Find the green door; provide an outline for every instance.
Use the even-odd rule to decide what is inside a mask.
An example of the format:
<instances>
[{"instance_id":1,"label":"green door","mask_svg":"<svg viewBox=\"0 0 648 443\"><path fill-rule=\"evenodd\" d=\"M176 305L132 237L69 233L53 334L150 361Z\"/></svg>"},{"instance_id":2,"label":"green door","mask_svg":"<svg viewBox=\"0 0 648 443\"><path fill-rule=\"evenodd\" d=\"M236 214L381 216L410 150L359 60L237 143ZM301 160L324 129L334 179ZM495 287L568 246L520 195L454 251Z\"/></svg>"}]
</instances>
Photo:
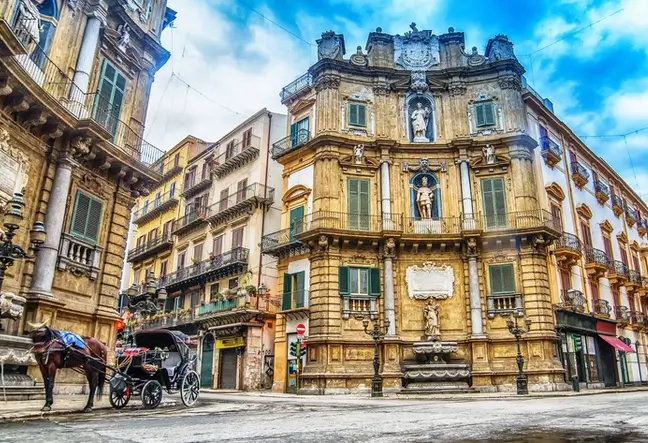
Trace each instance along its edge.
<instances>
[{"instance_id":1,"label":"green door","mask_svg":"<svg viewBox=\"0 0 648 443\"><path fill-rule=\"evenodd\" d=\"M211 388L212 386L213 361L214 359L214 340L213 335L209 334L203 339L203 344L201 362L201 368L200 372L201 376L201 387Z\"/></svg>"},{"instance_id":2,"label":"green door","mask_svg":"<svg viewBox=\"0 0 648 443\"><path fill-rule=\"evenodd\" d=\"M93 118L115 137L117 134L118 124L121 114L126 86L126 79L105 59L102 69L101 78L95 100Z\"/></svg>"},{"instance_id":3,"label":"green door","mask_svg":"<svg viewBox=\"0 0 648 443\"><path fill-rule=\"evenodd\" d=\"M289 235L289 239L292 241L295 235L303 232L304 207L305 206L300 206L290 210L289 217L290 222L289 226L290 228Z\"/></svg>"},{"instance_id":4,"label":"green door","mask_svg":"<svg viewBox=\"0 0 648 443\"><path fill-rule=\"evenodd\" d=\"M494 178L492 179L484 179L481 181L486 228L488 230L498 229L507 227L506 200L504 188L504 180L501 178Z\"/></svg>"}]
</instances>

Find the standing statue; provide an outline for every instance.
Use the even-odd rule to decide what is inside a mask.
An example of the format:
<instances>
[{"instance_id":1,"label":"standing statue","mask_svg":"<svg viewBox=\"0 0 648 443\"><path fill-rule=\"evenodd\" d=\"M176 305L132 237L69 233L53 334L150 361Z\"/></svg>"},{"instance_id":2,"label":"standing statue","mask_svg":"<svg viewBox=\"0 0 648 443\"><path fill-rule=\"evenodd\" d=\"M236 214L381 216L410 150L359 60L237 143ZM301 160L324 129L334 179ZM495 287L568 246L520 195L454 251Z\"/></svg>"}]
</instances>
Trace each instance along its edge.
<instances>
[{"instance_id":1,"label":"standing statue","mask_svg":"<svg viewBox=\"0 0 648 443\"><path fill-rule=\"evenodd\" d=\"M486 164L492 164L496 162L496 159L494 147L490 144L487 144L487 145L483 147L483 153Z\"/></svg>"},{"instance_id":2,"label":"standing statue","mask_svg":"<svg viewBox=\"0 0 648 443\"><path fill-rule=\"evenodd\" d=\"M431 214L432 203L434 198L434 192L438 186L431 187L433 188L428 187L428 177L423 176L421 180L421 187L415 188L416 192L416 202L419 212L421 219L429 219L432 217Z\"/></svg>"},{"instance_id":3,"label":"standing statue","mask_svg":"<svg viewBox=\"0 0 648 443\"><path fill-rule=\"evenodd\" d=\"M117 43L118 48L121 52L126 53L130 43L130 30L129 26L124 24L119 26L118 31L119 37Z\"/></svg>"},{"instance_id":4,"label":"standing statue","mask_svg":"<svg viewBox=\"0 0 648 443\"><path fill-rule=\"evenodd\" d=\"M425 330L425 334L428 339L438 339L440 336L439 318L438 316L439 310L439 306L432 301L431 301L424 307L424 315L426 323Z\"/></svg>"},{"instance_id":5,"label":"standing statue","mask_svg":"<svg viewBox=\"0 0 648 443\"><path fill-rule=\"evenodd\" d=\"M40 13L36 4L36 3L31 0L19 0L19 14L17 36L26 48L28 54L31 54L36 47L40 42L41 23L40 18Z\"/></svg>"},{"instance_id":6,"label":"standing statue","mask_svg":"<svg viewBox=\"0 0 648 443\"><path fill-rule=\"evenodd\" d=\"M423 108L422 102L417 102L417 108L412 112L411 117L412 128L414 135L414 141L430 141L426 136L427 129L429 116L430 112L428 107Z\"/></svg>"},{"instance_id":7,"label":"standing statue","mask_svg":"<svg viewBox=\"0 0 648 443\"><path fill-rule=\"evenodd\" d=\"M363 160L364 152L364 145L360 144L354 147L354 160L356 164L362 164Z\"/></svg>"}]
</instances>

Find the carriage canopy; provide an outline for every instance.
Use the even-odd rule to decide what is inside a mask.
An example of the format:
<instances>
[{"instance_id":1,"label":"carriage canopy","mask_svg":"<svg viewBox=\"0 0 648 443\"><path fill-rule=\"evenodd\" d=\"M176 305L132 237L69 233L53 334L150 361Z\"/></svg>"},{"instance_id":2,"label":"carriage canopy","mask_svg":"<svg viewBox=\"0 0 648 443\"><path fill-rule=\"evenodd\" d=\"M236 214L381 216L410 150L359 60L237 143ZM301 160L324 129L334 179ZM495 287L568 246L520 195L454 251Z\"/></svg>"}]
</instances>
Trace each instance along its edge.
<instances>
[{"instance_id":1,"label":"carriage canopy","mask_svg":"<svg viewBox=\"0 0 648 443\"><path fill-rule=\"evenodd\" d=\"M166 329L156 329L137 332L134 337L136 346L152 349L164 349L170 351L177 350L183 359L186 360L190 358L192 352L188 346L189 338L187 335L179 331L173 331Z\"/></svg>"}]
</instances>

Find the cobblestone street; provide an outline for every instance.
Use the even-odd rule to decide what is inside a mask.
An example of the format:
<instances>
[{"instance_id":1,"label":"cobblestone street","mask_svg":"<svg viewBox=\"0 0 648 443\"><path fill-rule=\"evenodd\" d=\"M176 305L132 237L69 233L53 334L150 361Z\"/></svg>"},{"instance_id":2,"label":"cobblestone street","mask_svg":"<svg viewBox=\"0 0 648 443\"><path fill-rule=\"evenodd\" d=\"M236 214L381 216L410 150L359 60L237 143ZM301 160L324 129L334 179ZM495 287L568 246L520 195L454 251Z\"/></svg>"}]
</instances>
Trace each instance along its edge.
<instances>
[{"instance_id":1,"label":"cobblestone street","mask_svg":"<svg viewBox=\"0 0 648 443\"><path fill-rule=\"evenodd\" d=\"M149 411L132 408L119 412L107 410L85 415L78 414L55 416L41 420L0 424L0 442L104 443L125 442L150 443L249 442L455 442L491 441L508 442L581 442L590 441L616 443L648 441L648 418L645 413L648 392L566 397L439 400L370 399L357 397L271 397L247 395L203 393L200 406L190 409L174 406Z\"/></svg>"}]
</instances>

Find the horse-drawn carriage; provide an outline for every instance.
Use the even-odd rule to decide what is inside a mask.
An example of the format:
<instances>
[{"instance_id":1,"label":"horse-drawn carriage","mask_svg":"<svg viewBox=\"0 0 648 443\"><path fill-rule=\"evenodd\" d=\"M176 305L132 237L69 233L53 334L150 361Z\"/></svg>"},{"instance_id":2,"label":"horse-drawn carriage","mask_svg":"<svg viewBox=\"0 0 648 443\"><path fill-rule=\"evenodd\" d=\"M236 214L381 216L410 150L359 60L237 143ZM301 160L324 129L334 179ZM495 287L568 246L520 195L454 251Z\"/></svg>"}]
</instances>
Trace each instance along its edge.
<instances>
[{"instance_id":1,"label":"horse-drawn carriage","mask_svg":"<svg viewBox=\"0 0 648 443\"><path fill-rule=\"evenodd\" d=\"M137 332L133 335L135 347L124 349L118 353L117 358L116 370L110 380L110 394L109 399L112 406L117 409L125 407L133 395L140 395L143 407L150 409L155 408L160 404L164 390L170 393L179 391L181 399L184 405L190 407L197 401L200 389L200 378L195 370L196 356L189 348L186 343L188 336L178 331L172 331L164 329Z\"/></svg>"}]
</instances>

